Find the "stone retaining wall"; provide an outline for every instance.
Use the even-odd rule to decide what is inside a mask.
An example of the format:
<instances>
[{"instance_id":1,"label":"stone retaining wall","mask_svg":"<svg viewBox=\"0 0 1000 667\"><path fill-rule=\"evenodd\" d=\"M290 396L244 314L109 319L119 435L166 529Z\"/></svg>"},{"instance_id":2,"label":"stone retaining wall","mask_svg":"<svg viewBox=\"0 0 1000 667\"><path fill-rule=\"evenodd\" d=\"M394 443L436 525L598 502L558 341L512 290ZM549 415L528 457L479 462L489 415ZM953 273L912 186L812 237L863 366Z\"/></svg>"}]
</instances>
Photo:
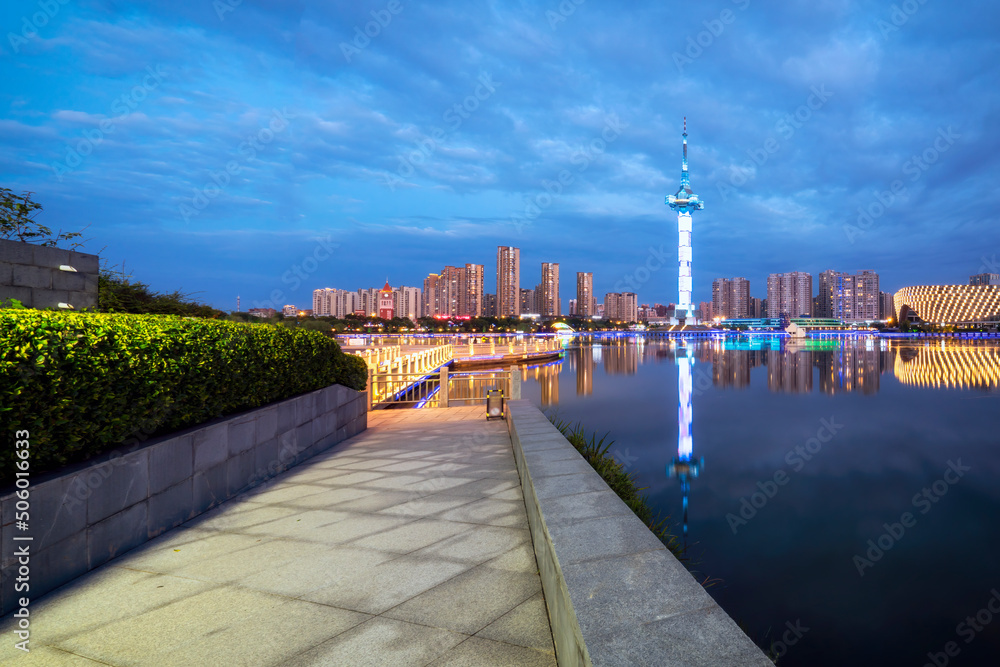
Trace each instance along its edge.
<instances>
[{"instance_id":1,"label":"stone retaining wall","mask_svg":"<svg viewBox=\"0 0 1000 667\"><path fill-rule=\"evenodd\" d=\"M67 304L78 310L97 305L98 291L99 257L95 255L8 240L0 240L0 302L10 298L19 300L24 306L31 308L58 308L60 303Z\"/></svg>"},{"instance_id":2,"label":"stone retaining wall","mask_svg":"<svg viewBox=\"0 0 1000 667\"><path fill-rule=\"evenodd\" d=\"M0 496L0 543L2 550L0 589L0 616L11 612L18 597L35 599L170 529L296 465L367 428L366 395L338 384L120 450L88 463L32 480L29 499L29 531L18 531L15 524L16 497L12 489ZM28 544L30 588L28 592L14 590L20 565L14 551ZM32 536L32 541L14 541L14 536Z\"/></svg>"},{"instance_id":3,"label":"stone retaining wall","mask_svg":"<svg viewBox=\"0 0 1000 667\"><path fill-rule=\"evenodd\" d=\"M773 664L679 562L621 500L547 418L526 399L507 402L508 424L527 508L528 518L560 666L658 665L769 666Z\"/></svg>"}]
</instances>

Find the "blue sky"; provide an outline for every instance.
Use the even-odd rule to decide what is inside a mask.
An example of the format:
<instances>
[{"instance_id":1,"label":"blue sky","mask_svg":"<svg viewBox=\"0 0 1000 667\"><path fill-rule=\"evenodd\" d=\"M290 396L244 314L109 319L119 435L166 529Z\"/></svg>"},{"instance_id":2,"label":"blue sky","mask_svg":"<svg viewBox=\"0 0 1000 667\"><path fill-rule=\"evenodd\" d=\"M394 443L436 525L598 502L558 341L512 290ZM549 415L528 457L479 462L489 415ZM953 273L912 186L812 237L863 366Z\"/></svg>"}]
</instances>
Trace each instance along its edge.
<instances>
[{"instance_id":1,"label":"blue sky","mask_svg":"<svg viewBox=\"0 0 1000 667\"><path fill-rule=\"evenodd\" d=\"M676 221L663 202L679 186L681 118L688 116L692 184L707 206L694 217L694 300L709 300L714 277L747 276L754 296L765 297L765 277L771 272L877 269L887 292L914 283L966 283L970 274L999 266L1000 247L1000 7L984 0L970 0L957 9L939 0L893 2L826 0L671 2L572 0L542 2L203 0L132 2L105 0L13 0L0 7L0 185L35 192L48 226L72 231L89 224L86 248L160 290L180 289L221 308L290 303L308 307L313 288L417 284L446 264L485 263L488 291L494 290L496 245L520 246L522 287L538 284L543 260L561 263L563 305L575 295L575 272L592 270L598 295L633 284L643 303L676 301Z\"/></svg>"}]
</instances>

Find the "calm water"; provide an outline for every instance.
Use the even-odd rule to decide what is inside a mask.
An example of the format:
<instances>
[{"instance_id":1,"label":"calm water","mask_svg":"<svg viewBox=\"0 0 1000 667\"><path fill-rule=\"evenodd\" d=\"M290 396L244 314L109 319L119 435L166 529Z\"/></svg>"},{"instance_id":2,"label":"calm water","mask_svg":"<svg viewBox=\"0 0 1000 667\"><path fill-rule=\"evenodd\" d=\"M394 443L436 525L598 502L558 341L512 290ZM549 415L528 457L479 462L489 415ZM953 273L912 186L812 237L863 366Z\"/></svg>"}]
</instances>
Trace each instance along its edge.
<instances>
[{"instance_id":1,"label":"calm water","mask_svg":"<svg viewBox=\"0 0 1000 667\"><path fill-rule=\"evenodd\" d=\"M690 480L687 544L696 575L717 581L708 591L761 647L775 644L782 665L1000 665L1000 612L1000 594L1000 343L866 339L794 342L762 337L672 342L626 337L573 340L563 362L528 370L522 396L560 417L612 435L614 455L635 473L656 508L671 517L677 534L683 534L682 482L667 472L678 453L679 436L690 413L692 459L703 462L698 477ZM679 409L678 376L690 372L691 410ZM800 639L788 631L788 624L799 627Z\"/></svg>"}]
</instances>

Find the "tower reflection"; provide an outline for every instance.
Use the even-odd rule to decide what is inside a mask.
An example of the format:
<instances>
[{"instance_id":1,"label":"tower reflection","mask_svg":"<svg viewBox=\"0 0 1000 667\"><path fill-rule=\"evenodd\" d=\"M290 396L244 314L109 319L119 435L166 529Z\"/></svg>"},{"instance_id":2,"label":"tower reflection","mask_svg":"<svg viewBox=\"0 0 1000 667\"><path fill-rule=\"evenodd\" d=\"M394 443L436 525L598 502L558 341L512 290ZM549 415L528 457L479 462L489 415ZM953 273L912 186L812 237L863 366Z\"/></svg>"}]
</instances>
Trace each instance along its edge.
<instances>
[{"instance_id":1,"label":"tower reflection","mask_svg":"<svg viewBox=\"0 0 1000 667\"><path fill-rule=\"evenodd\" d=\"M678 442L677 455L667 467L667 475L679 479L682 496L682 533L686 548L688 531L688 517L690 486L690 480L698 476L704 464L704 459L696 460L693 455L692 410L692 369L694 361L691 349L682 341L678 341L675 357L678 368Z\"/></svg>"}]
</instances>

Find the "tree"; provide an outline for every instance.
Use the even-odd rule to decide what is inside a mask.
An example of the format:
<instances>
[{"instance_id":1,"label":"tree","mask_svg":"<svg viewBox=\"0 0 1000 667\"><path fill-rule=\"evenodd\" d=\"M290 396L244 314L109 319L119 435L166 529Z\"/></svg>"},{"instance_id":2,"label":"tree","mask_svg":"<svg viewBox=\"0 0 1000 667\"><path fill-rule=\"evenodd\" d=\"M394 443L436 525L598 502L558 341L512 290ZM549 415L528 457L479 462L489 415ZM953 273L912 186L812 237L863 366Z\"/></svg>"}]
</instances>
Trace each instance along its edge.
<instances>
[{"instance_id":1,"label":"tree","mask_svg":"<svg viewBox=\"0 0 1000 667\"><path fill-rule=\"evenodd\" d=\"M53 247L62 241L68 241L82 236L82 232L58 232L54 237L51 229L34 220L42 206L32 200L32 192L26 191L19 196L7 188L0 187L0 238ZM84 242L74 242L70 244L70 249L74 250L82 246Z\"/></svg>"}]
</instances>

